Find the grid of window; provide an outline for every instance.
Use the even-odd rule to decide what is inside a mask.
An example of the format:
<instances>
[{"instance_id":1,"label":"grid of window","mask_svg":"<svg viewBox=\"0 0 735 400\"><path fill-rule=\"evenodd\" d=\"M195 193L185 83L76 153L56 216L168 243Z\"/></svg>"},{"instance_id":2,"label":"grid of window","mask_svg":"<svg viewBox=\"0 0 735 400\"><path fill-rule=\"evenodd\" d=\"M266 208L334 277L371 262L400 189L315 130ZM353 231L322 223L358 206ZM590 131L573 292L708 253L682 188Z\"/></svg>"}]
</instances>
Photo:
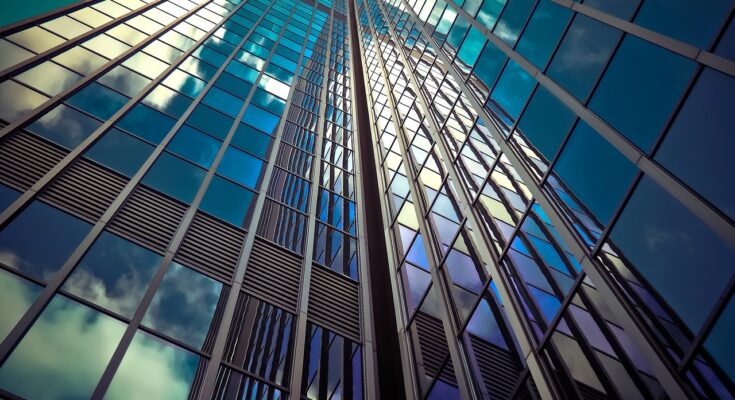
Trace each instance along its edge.
<instances>
[{"instance_id":1,"label":"grid of window","mask_svg":"<svg viewBox=\"0 0 735 400\"><path fill-rule=\"evenodd\" d=\"M256 298L230 289L234 283L209 270L179 262L177 252L191 223L205 214L244 240L247 229L301 254L308 212L317 212L309 203L312 183L320 170L311 167L319 118L329 120L330 140L346 149L324 150L323 158L351 173L351 112L345 18L341 15L338 34L330 41L332 18L328 9L304 1L218 0L193 2L186 0L157 1L105 0L0 38L0 47L11 56L0 72L2 138L32 134L65 150L62 166L89 161L119 177L126 187L101 220L81 219L32 196L23 198L16 188L0 184L0 205L5 212L0 231L2 299L9 309L2 317L3 352L0 358L0 395L126 398L190 398L205 390L213 396L288 396L293 355L294 315ZM108 222L131 193L139 193L143 187L186 211L177 239L162 244L165 253L109 229ZM355 237L354 177L335 171L332 179L324 177L323 186L351 200L352 217L325 221ZM357 355L352 386L361 398L361 358ZM329 107L321 107L322 86L329 76ZM56 354L41 366L33 355L36 350ZM33 375L49 382L38 386L24 377ZM237 299L238 309L225 309L229 298ZM290 214L301 216L296 235ZM67 368L68 359L77 359L79 368ZM283 154L286 148L304 155L295 157ZM225 318L230 332L218 332ZM263 178L270 169L272 178L264 186ZM334 42L333 56L327 59L330 42ZM254 219L256 204L264 211Z\"/></svg>"}]
</instances>

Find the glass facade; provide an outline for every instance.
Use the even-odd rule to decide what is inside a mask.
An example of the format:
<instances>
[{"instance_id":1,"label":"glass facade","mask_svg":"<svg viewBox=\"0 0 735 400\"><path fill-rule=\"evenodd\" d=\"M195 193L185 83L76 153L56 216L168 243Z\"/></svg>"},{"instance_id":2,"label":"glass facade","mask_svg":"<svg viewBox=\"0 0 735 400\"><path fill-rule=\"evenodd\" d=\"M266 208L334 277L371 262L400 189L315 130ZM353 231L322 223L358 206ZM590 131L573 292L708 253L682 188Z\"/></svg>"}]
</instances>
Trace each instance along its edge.
<instances>
[{"instance_id":1,"label":"glass facade","mask_svg":"<svg viewBox=\"0 0 735 400\"><path fill-rule=\"evenodd\" d=\"M94 398L301 399L423 398L438 399L707 399L735 397L735 268L735 190L729 182L732 123L726 115L735 103L734 1L695 2L647 0L83 0L0 30L0 302L0 397L38 399Z\"/></svg>"}]
</instances>

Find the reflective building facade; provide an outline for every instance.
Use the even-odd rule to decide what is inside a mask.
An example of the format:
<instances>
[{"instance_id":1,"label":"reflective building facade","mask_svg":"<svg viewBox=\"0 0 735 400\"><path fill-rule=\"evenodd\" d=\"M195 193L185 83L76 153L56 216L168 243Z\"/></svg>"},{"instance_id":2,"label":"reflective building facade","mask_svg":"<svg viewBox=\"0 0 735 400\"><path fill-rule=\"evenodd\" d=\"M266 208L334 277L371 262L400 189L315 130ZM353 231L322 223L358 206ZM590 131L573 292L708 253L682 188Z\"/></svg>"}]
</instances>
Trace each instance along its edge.
<instances>
[{"instance_id":1,"label":"reflective building facade","mask_svg":"<svg viewBox=\"0 0 735 400\"><path fill-rule=\"evenodd\" d=\"M727 399L735 397L735 209L732 108L735 104L735 1L696 2L647 0L88 0L0 29L0 397L38 399L68 398L327 399L398 398L421 399Z\"/></svg>"}]
</instances>

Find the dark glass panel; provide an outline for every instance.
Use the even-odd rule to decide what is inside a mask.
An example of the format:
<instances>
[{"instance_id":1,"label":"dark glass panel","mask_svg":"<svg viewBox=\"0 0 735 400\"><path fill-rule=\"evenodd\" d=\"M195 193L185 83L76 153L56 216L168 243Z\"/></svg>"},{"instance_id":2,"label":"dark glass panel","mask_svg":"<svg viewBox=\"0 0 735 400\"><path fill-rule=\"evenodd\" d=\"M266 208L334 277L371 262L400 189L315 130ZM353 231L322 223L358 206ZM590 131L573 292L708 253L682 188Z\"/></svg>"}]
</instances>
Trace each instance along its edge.
<instances>
[{"instance_id":1,"label":"dark glass panel","mask_svg":"<svg viewBox=\"0 0 735 400\"><path fill-rule=\"evenodd\" d=\"M264 133L246 124L239 124L231 142L235 146L261 158L266 159L268 156L272 140L272 138Z\"/></svg>"},{"instance_id":2,"label":"dark glass panel","mask_svg":"<svg viewBox=\"0 0 735 400\"><path fill-rule=\"evenodd\" d=\"M105 87L96 83L92 83L68 99L67 103L76 107L104 120L108 119L128 102L128 98Z\"/></svg>"},{"instance_id":3,"label":"dark glass panel","mask_svg":"<svg viewBox=\"0 0 735 400\"><path fill-rule=\"evenodd\" d=\"M183 125L168 144L166 149L171 152L181 156L205 168L210 167L222 143L222 142L187 125Z\"/></svg>"},{"instance_id":4,"label":"dark glass panel","mask_svg":"<svg viewBox=\"0 0 735 400\"><path fill-rule=\"evenodd\" d=\"M162 256L108 232L103 232L76 267L71 275L64 284L63 289L71 293L128 318L132 317L149 284L160 264Z\"/></svg>"},{"instance_id":5,"label":"dark glass panel","mask_svg":"<svg viewBox=\"0 0 735 400\"><path fill-rule=\"evenodd\" d=\"M85 153L86 157L108 167L126 176L131 177L135 174L154 150L153 146L137 138L127 134L113 127L97 142Z\"/></svg>"},{"instance_id":6,"label":"dark glass panel","mask_svg":"<svg viewBox=\"0 0 735 400\"><path fill-rule=\"evenodd\" d=\"M168 116L142 104L138 104L133 108L115 125L123 129L155 144L159 144L174 125L176 121Z\"/></svg>"},{"instance_id":7,"label":"dark glass panel","mask_svg":"<svg viewBox=\"0 0 735 400\"><path fill-rule=\"evenodd\" d=\"M535 4L534 0L512 0L507 3L493 32L510 46L514 46Z\"/></svg>"},{"instance_id":8,"label":"dark glass panel","mask_svg":"<svg viewBox=\"0 0 735 400\"><path fill-rule=\"evenodd\" d=\"M164 152L160 156L143 179L144 183L177 199L186 203L190 203L193 199L206 173L204 170L177 157Z\"/></svg>"},{"instance_id":9,"label":"dark glass panel","mask_svg":"<svg viewBox=\"0 0 735 400\"><path fill-rule=\"evenodd\" d=\"M253 189L257 188L261 175L261 170L264 162L256 158L233 147L229 147L225 152L217 169L218 173L234 180L248 187Z\"/></svg>"},{"instance_id":10,"label":"dark glass panel","mask_svg":"<svg viewBox=\"0 0 735 400\"><path fill-rule=\"evenodd\" d=\"M572 14L571 10L567 8L556 4L550 1L542 1L538 5L525 29L516 49L521 54L538 68L543 70L548 62L555 47L562 35Z\"/></svg>"},{"instance_id":11,"label":"dark glass panel","mask_svg":"<svg viewBox=\"0 0 735 400\"><path fill-rule=\"evenodd\" d=\"M74 250L81 242L91 227L89 224L59 210L39 201L34 201L13 220L0 231L0 263L41 280L49 280L53 275L64 263Z\"/></svg>"},{"instance_id":12,"label":"dark glass panel","mask_svg":"<svg viewBox=\"0 0 735 400\"><path fill-rule=\"evenodd\" d=\"M73 149L77 146L95 131L101 124L101 122L68 106L61 104L45 114L40 118L31 124L27 129L32 132L64 147L68 149Z\"/></svg>"},{"instance_id":13,"label":"dark glass panel","mask_svg":"<svg viewBox=\"0 0 735 400\"><path fill-rule=\"evenodd\" d=\"M239 227L247 228L250 217L250 210L255 194L251 191L218 176L214 176L200 205L200 209L220 218Z\"/></svg>"},{"instance_id":14,"label":"dark glass panel","mask_svg":"<svg viewBox=\"0 0 735 400\"><path fill-rule=\"evenodd\" d=\"M520 134L528 140L540 151L547 160L553 160L562 142L568 133L577 116L572 112L543 86L539 86L531 99L529 104L521 118L518 125L519 129L516 134Z\"/></svg>"},{"instance_id":15,"label":"dark glass panel","mask_svg":"<svg viewBox=\"0 0 735 400\"><path fill-rule=\"evenodd\" d=\"M216 87L212 87L203 98L202 102L212 107L217 110L221 111L233 118L237 116L244 103L244 101L238 97L230 94Z\"/></svg>"},{"instance_id":16,"label":"dark glass panel","mask_svg":"<svg viewBox=\"0 0 735 400\"><path fill-rule=\"evenodd\" d=\"M186 122L198 129L222 140L225 139L233 123L233 119L213 109L202 104L199 104L194 110Z\"/></svg>"},{"instance_id":17,"label":"dark glass panel","mask_svg":"<svg viewBox=\"0 0 735 400\"><path fill-rule=\"evenodd\" d=\"M507 64L491 95L491 99L495 100L513 119L517 118L530 95L537 81L530 75L516 62L511 60Z\"/></svg>"},{"instance_id":18,"label":"dark glass panel","mask_svg":"<svg viewBox=\"0 0 735 400\"><path fill-rule=\"evenodd\" d=\"M693 3L685 0L645 0L633 22L642 26L701 48L707 48L720 27L723 20L732 6L732 0L716 0Z\"/></svg>"},{"instance_id":19,"label":"dark glass panel","mask_svg":"<svg viewBox=\"0 0 735 400\"><path fill-rule=\"evenodd\" d=\"M4 210L11 204L19 197L21 193L14 189L6 185L0 184L0 213Z\"/></svg>"}]
</instances>

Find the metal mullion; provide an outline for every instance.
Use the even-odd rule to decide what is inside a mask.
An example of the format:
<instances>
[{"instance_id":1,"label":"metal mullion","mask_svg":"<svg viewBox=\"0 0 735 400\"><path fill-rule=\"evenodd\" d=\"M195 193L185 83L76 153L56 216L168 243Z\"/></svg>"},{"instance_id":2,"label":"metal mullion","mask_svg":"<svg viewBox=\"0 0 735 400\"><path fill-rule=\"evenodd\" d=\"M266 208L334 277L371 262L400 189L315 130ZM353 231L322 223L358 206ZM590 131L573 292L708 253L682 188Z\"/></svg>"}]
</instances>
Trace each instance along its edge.
<instances>
[{"instance_id":1,"label":"metal mullion","mask_svg":"<svg viewBox=\"0 0 735 400\"><path fill-rule=\"evenodd\" d=\"M105 32L114 26L120 25L127 21L160 4L167 2L169 0L155 0L137 9L133 10L117 18L113 18L105 24L84 33L74 38L69 39L58 45L10 67L0 71L0 82L17 75L30 69L45 61L50 59L63 52L76 46L86 40L92 37ZM175 23L180 19L175 19ZM197 6L196 10L200 9Z\"/></svg>"},{"instance_id":2,"label":"metal mullion","mask_svg":"<svg viewBox=\"0 0 735 400\"><path fill-rule=\"evenodd\" d=\"M607 299L613 310L620 320L621 324L643 351L663 386L668 389L672 397L683 397L685 390L668 365L659 357L657 348L653 346L652 338L641 331L631 315L630 307L619 300L614 289L608 279L604 278L599 265L588 258L582 256L589 253L584 246L578 242L573 230L559 214L553 203L546 198L542 190L531 177L530 172L526 170L525 164L521 162L500 132L496 128L493 132L498 140L498 145L503 149L511 163L516 166L518 174L527 181L529 190L534 194L537 202L547 210L549 217L557 228L562 238L568 241L576 257L582 260L583 269L589 274L593 281L598 282L601 295ZM482 27L477 27L489 37L494 42L500 40ZM519 58L517 54L511 51L504 51L507 55ZM488 118L487 111L480 107L481 114ZM459 9L452 0L447 0L455 9ZM536 76L543 75L537 70L532 75ZM451 66L448 66L451 74L456 75ZM476 107L477 99L471 99ZM528 65L522 65L526 70Z\"/></svg>"},{"instance_id":3,"label":"metal mullion","mask_svg":"<svg viewBox=\"0 0 735 400\"><path fill-rule=\"evenodd\" d=\"M393 236L392 231L394 226L388 213L382 213L385 246L386 244L388 275L391 293L394 299L393 305L396 321L396 333L400 353L401 369L404 373L404 390L407 397L415 397L415 389L418 385L415 374L413 374L410 362L414 360L414 356L410 349L406 329L406 314L401 301L403 294L398 275L401 271L395 266L398 255L393 244ZM383 163L381 138L383 133L377 130L378 125L374 114L366 111L369 140L377 145L371 146L374 159L381 160L381 167L376 166L376 181L379 193L378 197L382 209L391 211L391 206L387 203L386 196L388 190L386 186L388 167ZM355 34L354 46L359 53L361 63L360 70L364 73L369 67L362 37L363 32L362 25L358 21L358 7L357 2L353 2L351 7L353 15L352 23ZM369 73L362 79L364 93L366 94L366 106L371 100L375 104L379 104L383 107L387 107L386 104L380 103L374 98L374 93L371 86L373 80ZM373 54L371 58L371 66L376 58ZM381 94L386 85L381 82ZM353 90L360 90L356 85ZM398 139L394 138L392 144Z\"/></svg>"},{"instance_id":4,"label":"metal mullion","mask_svg":"<svg viewBox=\"0 0 735 400\"><path fill-rule=\"evenodd\" d=\"M74 251L46 285L42 292L0 345L0 360L5 360L24 334L49 302L56 291L62 284L76 264L90 247L139 182L161 152L163 148L173 135L170 131L159 147L155 149L139 170L123 189ZM9 207L0 216L0 224L8 221L10 217L22 209L35 199L36 195L58 175L69 166L84 149L94 143L111 124L135 103L131 101L128 105L119 111L97 130L93 135L89 137L35 184L25 192ZM135 99L136 102L155 86L158 80L162 79L165 74L161 74L158 79L151 82ZM169 71L173 69L176 65L170 65Z\"/></svg>"},{"instance_id":5,"label":"metal mullion","mask_svg":"<svg viewBox=\"0 0 735 400\"><path fill-rule=\"evenodd\" d=\"M309 296L311 287L311 273L314 262L313 257L314 238L316 230L316 214L318 210L319 184L318 184L323 152L322 148L327 112L329 106L327 102L329 88L331 58L335 27L334 7L332 7L328 20L329 24L325 47L321 92L319 94L320 109L319 111L315 139L315 162L319 167L312 170L312 175L310 180L315 187L309 194L309 200L306 225L301 285L295 318L295 331L294 348L290 381L290 391L292 398L302 398L302 392L305 357L307 345ZM324 382L320 381L319 393L325 393L322 387ZM324 366L326 357L320 357L322 366Z\"/></svg>"},{"instance_id":6,"label":"metal mullion","mask_svg":"<svg viewBox=\"0 0 735 400\"><path fill-rule=\"evenodd\" d=\"M284 393L288 393L288 388L280 385L258 376L244 369L226 361L222 361L221 364L231 370L243 375L247 378L257 381L267 386L272 387Z\"/></svg>"},{"instance_id":7,"label":"metal mullion","mask_svg":"<svg viewBox=\"0 0 735 400\"><path fill-rule=\"evenodd\" d=\"M425 248L430 252L430 272L433 285L439 292L440 297L443 301L440 307L442 313L441 317L445 338L453 363L455 375L458 379L459 390L464 398L477 398L478 396L468 374L466 361L459 345L454 339L457 335L456 328L457 318L451 307L451 293L447 292L447 288L437 266L438 254L431 242L434 232L429 230L426 219L422 216L427 213L420 201L414 201L414 207L418 207L422 217L417 219L422 232L421 239L424 243ZM412 160L408 155L405 132L406 130L403 124L399 124L398 139L401 152L404 160ZM411 191L418 195L419 191L416 185L416 178L413 167L409 166L407 170ZM387 19L387 15L377 2L378 10L386 20L384 21L389 31L387 38L397 41L395 32ZM378 58L386 82L391 82L386 78L388 74L385 64L383 50L377 46ZM402 120L398 117L393 94L389 93L387 97L395 120L400 122ZM410 64L404 61L401 73L405 75L407 86L411 84L411 80L405 71L410 69ZM370 11L366 14L373 23L371 27L374 37L379 37L375 34L374 19ZM400 58L401 52L396 47L397 43L391 48ZM418 100L418 92L414 101ZM418 390L422 389L419 384Z\"/></svg>"},{"instance_id":8,"label":"metal mullion","mask_svg":"<svg viewBox=\"0 0 735 400\"><path fill-rule=\"evenodd\" d=\"M30 17L12 24L0 28L0 37L6 37L23 30L46 22L56 18L97 3L101 2L103 0L78 0L73 3L63 7L53 9L45 13Z\"/></svg>"},{"instance_id":9,"label":"metal mullion","mask_svg":"<svg viewBox=\"0 0 735 400\"><path fill-rule=\"evenodd\" d=\"M518 63L521 67L588 124L635 165L649 176L668 192L676 198L722 237L730 244L735 243L735 224L727 219L698 194L682 184L671 174L649 158L626 138L614 129L606 124L601 118L579 101L568 93L544 73L513 50L494 34L474 20L470 20L471 24L484 34L487 39L494 44L508 57ZM467 13L452 0L445 0L461 14L466 17Z\"/></svg>"},{"instance_id":10,"label":"metal mullion","mask_svg":"<svg viewBox=\"0 0 735 400\"><path fill-rule=\"evenodd\" d=\"M271 199L267 195L267 187L260 189L256 202L246 238L243 244L232 282L232 288L224 309L223 315L213 347L212 353L202 385L198 399L210 399L214 394L217 373L223 357L227 338L235 311L238 296L247 267L256 235L255 233L261 217L266 198ZM266 168L261 182L270 182L270 178L275 167L275 163L282 140L283 133L287 119L286 113L279 123L276 133L273 137L274 142ZM289 110L296 90L294 84L290 89L284 112ZM301 65L305 59L303 48L297 65ZM315 7L311 15L311 21L313 21L317 11ZM275 52L275 47L270 54L267 61L269 62ZM283 36L286 23L279 34L279 38ZM267 15L266 11L260 18L258 23ZM308 37L308 33L304 39L304 46ZM302 79L299 75L296 79Z\"/></svg>"},{"instance_id":11,"label":"metal mullion","mask_svg":"<svg viewBox=\"0 0 735 400\"><path fill-rule=\"evenodd\" d=\"M504 303L514 305L513 311L515 311L511 316L510 320L512 327L515 323L517 325L513 329L517 334L526 330L520 327L522 318L518 316L523 314L518 310L522 310L521 306L512 302L510 295L508 294L512 292L507 289L506 282L502 279L496 279L498 290ZM493 261L492 252L486 242L482 241L481 246L475 246L477 251L486 259L491 260L489 264L491 271L491 276L498 277L503 277L499 272L499 267ZM527 351L530 347L530 343L534 343L529 339L533 337L530 333L526 335L525 332L524 336L517 335L517 339L522 339L521 346L525 356L528 360L528 357L534 358L539 356L533 351ZM471 204L468 199L462 199L465 206L460 208L465 211L464 213L469 219L473 226L482 226L477 223L477 218L474 216ZM447 62L445 54L440 51L437 51L437 57L443 57L442 60L446 66L447 70L447 74L451 73L451 66ZM452 158L446 156L449 152L441 145L445 144L439 140L435 136L434 140L441 143L439 149L443 150L445 163ZM450 162L449 164L445 166L450 175L457 175ZM426 43L436 48L435 44L433 42L432 44L433 38L429 38ZM551 388L546 387L542 389L548 391L547 396L551 396ZM539 384L545 384L546 380L541 380L537 378L536 381L540 381ZM452 176L452 179L461 183L457 176ZM459 80L453 74L453 78L458 82L463 82ZM459 194L461 196L465 195L464 191L460 191ZM426 33L425 28L422 25L421 29ZM458 87L462 88L462 84L458 83ZM538 360L534 363L538 366ZM500 157L497 158L499 161Z\"/></svg>"},{"instance_id":12,"label":"metal mullion","mask_svg":"<svg viewBox=\"0 0 735 400\"><path fill-rule=\"evenodd\" d=\"M696 62L735 77L735 62L708 51L715 40L710 41L710 46L702 49L679 40L612 15L583 4L576 3L570 0L551 0L556 4L600 22L632 35ZM718 34L722 32L727 26L727 19L725 19L724 24L719 27ZM735 7L731 6L729 16Z\"/></svg>"}]
</instances>

